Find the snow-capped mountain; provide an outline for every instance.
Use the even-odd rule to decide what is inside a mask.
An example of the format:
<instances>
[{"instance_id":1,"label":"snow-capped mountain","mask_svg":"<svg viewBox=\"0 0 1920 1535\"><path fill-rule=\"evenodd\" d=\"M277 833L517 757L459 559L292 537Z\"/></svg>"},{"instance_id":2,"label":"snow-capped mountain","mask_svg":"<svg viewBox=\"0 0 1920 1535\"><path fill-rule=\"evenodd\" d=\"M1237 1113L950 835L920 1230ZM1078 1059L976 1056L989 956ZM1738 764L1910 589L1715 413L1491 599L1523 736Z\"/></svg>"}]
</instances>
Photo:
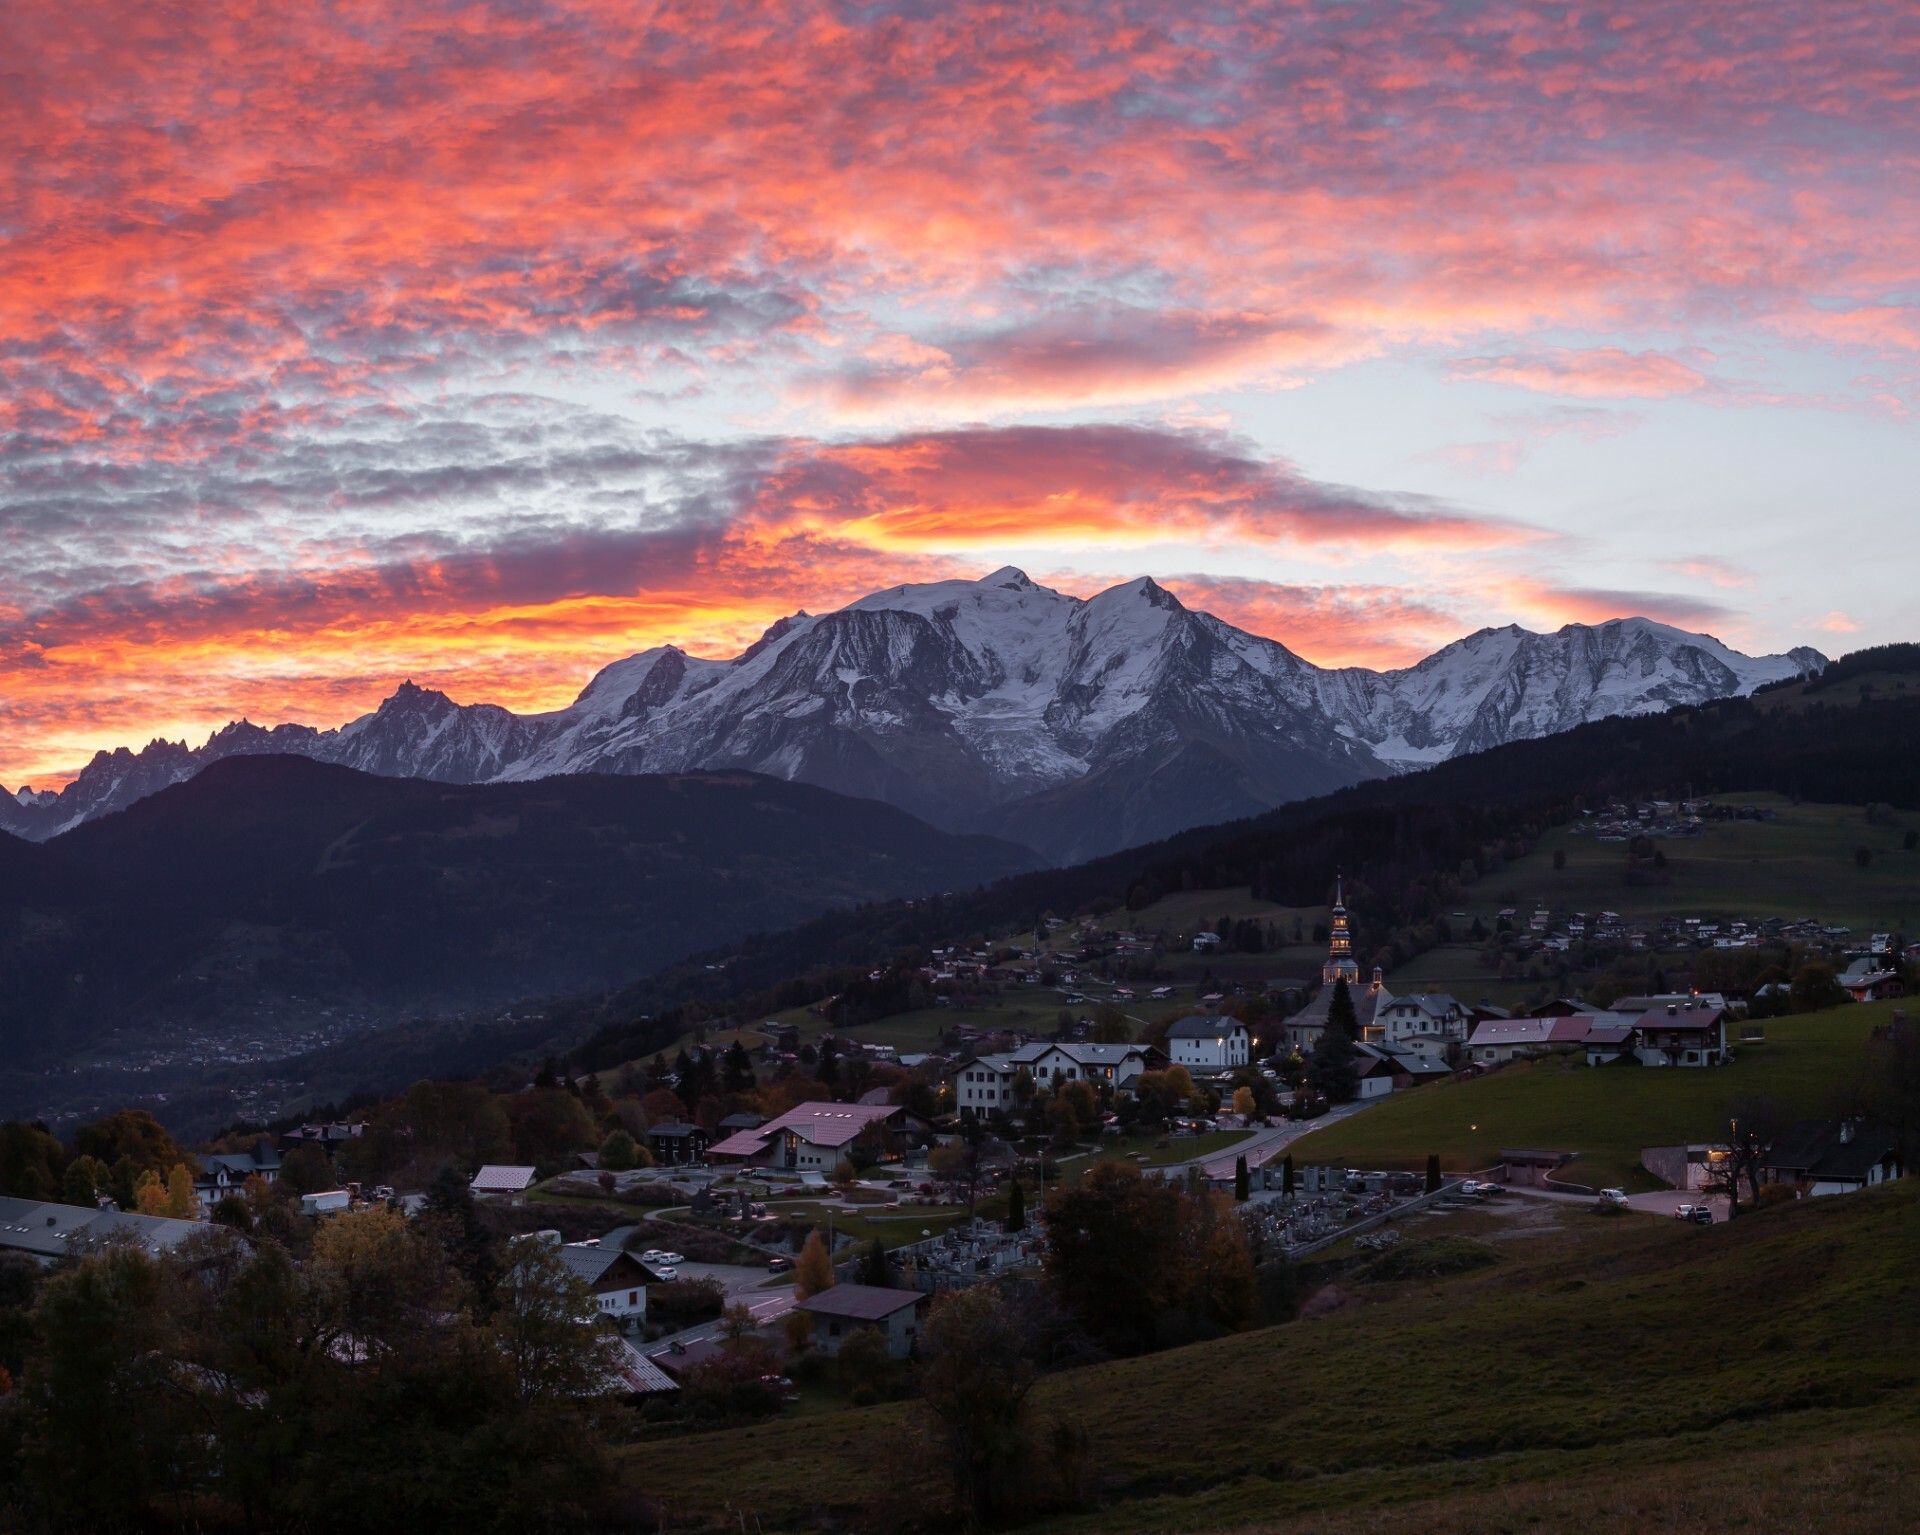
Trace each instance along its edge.
<instances>
[{"instance_id":1,"label":"snow-capped mountain","mask_svg":"<svg viewBox=\"0 0 1920 1535\"><path fill-rule=\"evenodd\" d=\"M1649 712L1736 694L1825 665L1817 651L1748 658L1713 640L1634 617L1540 635L1511 627L1476 633L1399 672L1316 668L1279 644L1190 609L1148 578L1081 599L1048 590L1009 567L982 579L889 588L827 615L794 614L732 661L695 658L670 645L633 655L602 670L567 709L527 717L490 705L462 705L408 682L373 713L336 730L231 724L196 751L172 742L102 754L51 804L0 797L0 825L40 839L127 804L228 755L285 751L383 774L474 784L582 772L642 773L738 767L892 802L947 830L990 831L1070 861L1456 755L1618 714Z\"/></svg>"}]
</instances>

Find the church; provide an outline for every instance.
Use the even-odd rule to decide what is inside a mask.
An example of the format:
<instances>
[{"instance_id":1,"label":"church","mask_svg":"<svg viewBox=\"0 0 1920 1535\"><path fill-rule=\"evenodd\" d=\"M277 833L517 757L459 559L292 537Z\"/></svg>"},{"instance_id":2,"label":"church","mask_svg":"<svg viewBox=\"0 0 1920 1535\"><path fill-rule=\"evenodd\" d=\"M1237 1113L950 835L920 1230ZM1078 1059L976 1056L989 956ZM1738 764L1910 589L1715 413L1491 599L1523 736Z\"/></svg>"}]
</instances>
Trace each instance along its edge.
<instances>
[{"instance_id":1,"label":"church","mask_svg":"<svg viewBox=\"0 0 1920 1535\"><path fill-rule=\"evenodd\" d=\"M1331 920L1328 955L1322 970L1322 986L1311 1001L1283 1024L1279 1033L1284 1047L1307 1053L1312 1050L1324 1030L1336 983L1345 979L1355 1010L1360 1039L1366 1039L1377 1010L1395 1000L1385 986L1382 970L1375 966L1369 984L1360 984L1358 966L1353 956L1350 917L1344 904L1343 881L1337 877Z\"/></svg>"}]
</instances>

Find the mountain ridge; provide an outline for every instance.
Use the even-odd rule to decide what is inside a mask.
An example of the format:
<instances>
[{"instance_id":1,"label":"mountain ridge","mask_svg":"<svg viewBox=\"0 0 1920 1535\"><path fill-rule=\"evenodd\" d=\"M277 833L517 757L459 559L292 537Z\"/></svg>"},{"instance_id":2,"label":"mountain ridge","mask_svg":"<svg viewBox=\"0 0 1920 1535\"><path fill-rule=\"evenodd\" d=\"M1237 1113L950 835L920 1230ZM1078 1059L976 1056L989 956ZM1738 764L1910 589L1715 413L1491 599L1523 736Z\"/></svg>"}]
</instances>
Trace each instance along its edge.
<instances>
[{"instance_id":1,"label":"mountain ridge","mask_svg":"<svg viewBox=\"0 0 1920 1535\"><path fill-rule=\"evenodd\" d=\"M1041 865L1032 852L995 839L942 833L900 810L749 772L571 776L517 784L460 785L379 776L290 754L235 757L44 845L0 835L0 1040L14 1065L92 1041L113 1026L144 1048L176 1027L261 1030L334 1013L392 1020L418 1012L461 1012L624 979L730 938L783 929L835 907L965 889Z\"/></svg>"},{"instance_id":2,"label":"mountain ridge","mask_svg":"<svg viewBox=\"0 0 1920 1535\"><path fill-rule=\"evenodd\" d=\"M637 773L742 768L893 804L947 831L1009 836L1061 863L1598 718L1702 702L1821 669L1827 658L1804 646L1780 656L1747 657L1715 640L1636 617L1536 634L1513 625L1482 629L1397 671L1317 667L1276 642L1189 607L1149 576L1082 598L1057 593L1009 565L980 579L893 586L827 614L783 617L733 659L698 658L673 645L653 647L600 668L568 707L524 716L491 704L462 704L408 680L374 711L335 729L231 723L197 749L170 742L100 754L58 797L0 797L0 828L40 841L61 834L230 756L287 752L372 773L456 783L517 782L579 772Z\"/></svg>"}]
</instances>

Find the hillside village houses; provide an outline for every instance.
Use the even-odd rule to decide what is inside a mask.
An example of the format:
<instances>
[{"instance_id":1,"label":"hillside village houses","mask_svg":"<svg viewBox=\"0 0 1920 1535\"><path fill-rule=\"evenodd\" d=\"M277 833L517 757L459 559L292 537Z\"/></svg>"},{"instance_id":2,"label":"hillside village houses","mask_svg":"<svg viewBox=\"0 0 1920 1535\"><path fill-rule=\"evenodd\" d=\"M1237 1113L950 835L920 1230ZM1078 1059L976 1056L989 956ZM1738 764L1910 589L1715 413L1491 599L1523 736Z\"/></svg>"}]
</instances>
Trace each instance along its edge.
<instances>
[{"instance_id":1,"label":"hillside village houses","mask_svg":"<svg viewBox=\"0 0 1920 1535\"><path fill-rule=\"evenodd\" d=\"M1034 1042L1004 1053L964 1057L949 1072L956 1107L982 1113L1004 1112L1015 1102L1014 1085L1022 1070L1039 1087L1077 1079L1110 1086L1116 1091L1128 1091L1143 1072L1163 1068L1168 1060L1166 1053L1150 1045L1065 1042Z\"/></svg>"},{"instance_id":2,"label":"hillside village houses","mask_svg":"<svg viewBox=\"0 0 1920 1535\"><path fill-rule=\"evenodd\" d=\"M1624 999L1652 1004L1632 1011L1595 1011L1531 1018L1488 1020L1477 1025L1467 1041L1467 1053L1474 1065L1488 1066L1554 1051L1583 1050L1590 1065L1607 1065L1628 1056L1642 1066L1700 1067L1723 1064L1729 1059L1726 1035L1727 1008L1722 997L1679 996Z\"/></svg>"},{"instance_id":3,"label":"hillside village houses","mask_svg":"<svg viewBox=\"0 0 1920 1535\"><path fill-rule=\"evenodd\" d=\"M210 1213L219 1200L229 1194L240 1194L249 1178L258 1177L270 1185L278 1179L282 1158L270 1139L263 1137L248 1151L235 1153L206 1153L199 1156L202 1171L194 1180L195 1199L203 1215Z\"/></svg>"}]
</instances>

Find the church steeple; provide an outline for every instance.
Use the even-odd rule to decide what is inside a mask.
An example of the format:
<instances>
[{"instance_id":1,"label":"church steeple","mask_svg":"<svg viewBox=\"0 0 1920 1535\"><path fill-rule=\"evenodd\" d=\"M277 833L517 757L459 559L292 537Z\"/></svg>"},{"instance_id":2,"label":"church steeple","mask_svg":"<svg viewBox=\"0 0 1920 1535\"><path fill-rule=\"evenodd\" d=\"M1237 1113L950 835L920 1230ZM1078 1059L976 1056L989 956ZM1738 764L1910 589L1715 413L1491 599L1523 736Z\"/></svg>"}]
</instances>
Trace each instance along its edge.
<instances>
[{"instance_id":1,"label":"church steeple","mask_svg":"<svg viewBox=\"0 0 1920 1535\"><path fill-rule=\"evenodd\" d=\"M1351 987L1357 981L1358 967L1352 956L1351 931L1343 894L1343 878L1337 875L1335 899L1332 908L1328 959L1323 968L1323 984L1330 986L1344 977Z\"/></svg>"}]
</instances>

